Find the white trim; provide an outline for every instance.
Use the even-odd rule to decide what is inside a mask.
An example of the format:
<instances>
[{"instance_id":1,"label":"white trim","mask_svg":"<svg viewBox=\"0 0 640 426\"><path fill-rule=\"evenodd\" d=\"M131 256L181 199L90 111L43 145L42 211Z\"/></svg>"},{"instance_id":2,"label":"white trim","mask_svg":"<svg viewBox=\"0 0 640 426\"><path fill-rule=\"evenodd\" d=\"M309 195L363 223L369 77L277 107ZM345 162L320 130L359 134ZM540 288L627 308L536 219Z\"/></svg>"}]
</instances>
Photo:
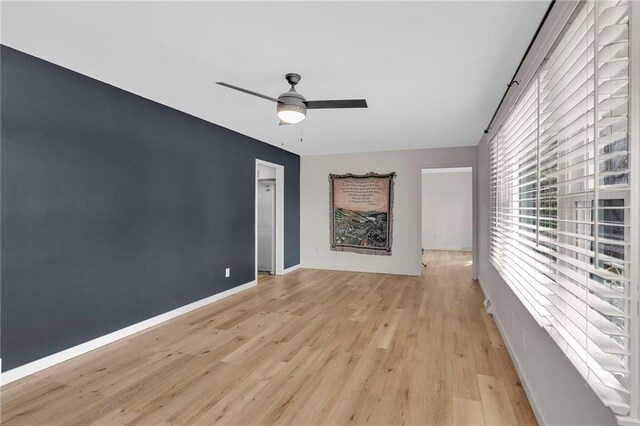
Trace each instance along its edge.
<instances>
[{"instance_id":1,"label":"white trim","mask_svg":"<svg viewBox=\"0 0 640 426\"><path fill-rule=\"evenodd\" d=\"M258 280L258 180L258 165L261 165L275 168L276 174L276 241L276 275L284 275L284 171L284 166L259 159L255 159L255 187L254 191L255 199L255 211L254 215L255 219L254 230L255 256L255 279Z\"/></svg>"},{"instance_id":2,"label":"white trim","mask_svg":"<svg viewBox=\"0 0 640 426\"><path fill-rule=\"evenodd\" d=\"M2 373L0 377L0 384L4 385L52 366L86 353L164 322L232 295L256 286L257 282L253 281L240 285L208 297L145 320L81 344L72 347Z\"/></svg>"},{"instance_id":3,"label":"white trim","mask_svg":"<svg viewBox=\"0 0 640 426\"><path fill-rule=\"evenodd\" d=\"M287 273L293 272L301 268L301 264L297 264L297 265L292 266L288 268L284 269L283 274L284 275L289 274Z\"/></svg>"},{"instance_id":4,"label":"white trim","mask_svg":"<svg viewBox=\"0 0 640 426\"><path fill-rule=\"evenodd\" d=\"M499 332L514 366L521 383L537 421L541 425L550 424L545 421L539 404L533 395L528 384L527 376L524 373L519 366L518 358L517 357L512 349L510 341L507 338L498 316L495 313L495 308L492 308L493 312L492 316L497 326ZM486 298L490 299L481 280L478 278L478 282L483 293Z\"/></svg>"},{"instance_id":5,"label":"white trim","mask_svg":"<svg viewBox=\"0 0 640 426\"><path fill-rule=\"evenodd\" d=\"M435 246L430 246L428 247L423 247L426 252L426 250L437 251L455 251L472 252L474 248L470 247L457 247Z\"/></svg>"},{"instance_id":6,"label":"white trim","mask_svg":"<svg viewBox=\"0 0 640 426\"><path fill-rule=\"evenodd\" d=\"M630 241L632 250L636 249L631 260L631 283L635 283L630 289L631 303L636 305L631 307L631 332L633 337L630 343L630 358L631 382L630 386L631 400L629 418L618 418L619 424L640 424L640 341L640 290L638 283L640 279L640 228L640 178L638 174L640 168L640 53L640 2L630 2L629 27L629 46L634 46L630 51L629 62L629 95L630 99L628 140L630 172L630 216L631 230Z\"/></svg>"},{"instance_id":7,"label":"white trim","mask_svg":"<svg viewBox=\"0 0 640 426\"><path fill-rule=\"evenodd\" d=\"M471 167L455 167L453 168L443 168L423 169L422 172L424 174L431 174L452 173L469 173L473 172Z\"/></svg>"},{"instance_id":8,"label":"white trim","mask_svg":"<svg viewBox=\"0 0 640 426\"><path fill-rule=\"evenodd\" d=\"M626 416L616 416L617 421L620 426L636 426L640 425L640 420L638 419Z\"/></svg>"},{"instance_id":9,"label":"white trim","mask_svg":"<svg viewBox=\"0 0 640 426\"><path fill-rule=\"evenodd\" d=\"M539 404L533 395L528 384L528 380L526 376L519 366L518 360L512 348L509 340L505 338L506 333L505 333L497 315L493 315L496 324L499 332L505 344L508 353L512 361L526 395L537 421L541 425L550 424L545 421L539 408Z\"/></svg>"},{"instance_id":10,"label":"white trim","mask_svg":"<svg viewBox=\"0 0 640 426\"><path fill-rule=\"evenodd\" d=\"M310 262L305 263L301 263L301 268L308 269L315 269L345 272L354 272L372 274L385 274L389 275L412 276L416 276L415 272L411 272L400 270L380 270L375 267L364 267L336 266L335 264L331 263L326 264Z\"/></svg>"}]
</instances>

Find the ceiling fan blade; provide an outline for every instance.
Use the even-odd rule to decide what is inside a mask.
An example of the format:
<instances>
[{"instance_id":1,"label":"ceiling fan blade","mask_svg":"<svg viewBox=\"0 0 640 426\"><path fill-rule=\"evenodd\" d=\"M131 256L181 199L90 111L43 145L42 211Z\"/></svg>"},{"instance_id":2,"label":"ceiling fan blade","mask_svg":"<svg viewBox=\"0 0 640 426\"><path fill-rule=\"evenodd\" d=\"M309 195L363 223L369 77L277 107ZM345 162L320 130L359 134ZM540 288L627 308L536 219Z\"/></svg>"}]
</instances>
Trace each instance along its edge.
<instances>
[{"instance_id":1,"label":"ceiling fan blade","mask_svg":"<svg viewBox=\"0 0 640 426\"><path fill-rule=\"evenodd\" d=\"M216 84L232 89L249 94L255 96L268 100L275 102L279 102L278 99L265 95L252 91L229 84L222 82L216 82Z\"/></svg>"},{"instance_id":2,"label":"ceiling fan blade","mask_svg":"<svg viewBox=\"0 0 640 426\"><path fill-rule=\"evenodd\" d=\"M354 99L350 100L324 100L306 101L307 109L322 109L345 108L366 108L368 107L367 103L365 99Z\"/></svg>"}]
</instances>

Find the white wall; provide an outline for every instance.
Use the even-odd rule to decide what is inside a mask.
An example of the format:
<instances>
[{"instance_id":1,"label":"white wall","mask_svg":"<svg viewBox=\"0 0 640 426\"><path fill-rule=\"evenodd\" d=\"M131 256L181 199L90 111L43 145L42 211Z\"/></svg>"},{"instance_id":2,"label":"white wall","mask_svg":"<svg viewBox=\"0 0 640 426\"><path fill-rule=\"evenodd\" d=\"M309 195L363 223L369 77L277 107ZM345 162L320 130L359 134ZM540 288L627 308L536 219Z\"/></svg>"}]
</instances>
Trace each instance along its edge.
<instances>
[{"instance_id":1,"label":"white wall","mask_svg":"<svg viewBox=\"0 0 640 426\"><path fill-rule=\"evenodd\" d=\"M440 171L443 169L426 169L422 174L422 247L426 249L443 250L471 250L473 233L472 220L473 196L472 192L473 186L471 168L466 171Z\"/></svg>"},{"instance_id":2,"label":"white wall","mask_svg":"<svg viewBox=\"0 0 640 426\"><path fill-rule=\"evenodd\" d=\"M545 330L541 328L489 261L489 217L490 213L489 170L489 151L487 142L482 142L478 147L477 188L478 200L478 275L485 295L491 300L495 318L498 323L513 360L522 378L531 403L540 422L547 425L613 425L617 424L614 414L605 406L585 383L582 377Z\"/></svg>"},{"instance_id":3,"label":"white wall","mask_svg":"<svg viewBox=\"0 0 640 426\"><path fill-rule=\"evenodd\" d=\"M421 169L431 167L474 166L476 161L476 146L472 147L432 149L314 156L302 156L301 164L301 265L305 267L340 270L417 275L421 272L420 256L421 240L419 213L421 196L420 191ZM331 251L329 238L329 184L328 175L347 173L365 174L371 171L381 173L396 172L393 218L392 256L379 256Z\"/></svg>"}]
</instances>

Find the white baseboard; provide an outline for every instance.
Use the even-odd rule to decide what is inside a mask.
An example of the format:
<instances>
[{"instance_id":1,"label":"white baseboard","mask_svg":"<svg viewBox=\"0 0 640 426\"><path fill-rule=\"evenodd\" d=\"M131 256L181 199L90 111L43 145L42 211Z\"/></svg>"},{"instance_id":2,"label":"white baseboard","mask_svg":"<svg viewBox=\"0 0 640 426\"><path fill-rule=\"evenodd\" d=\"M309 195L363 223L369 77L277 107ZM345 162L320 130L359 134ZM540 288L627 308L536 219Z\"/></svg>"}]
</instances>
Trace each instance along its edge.
<instances>
[{"instance_id":1,"label":"white baseboard","mask_svg":"<svg viewBox=\"0 0 640 426\"><path fill-rule=\"evenodd\" d=\"M640 425L640 419L633 418L628 416L616 416L618 423L619 426L636 426Z\"/></svg>"},{"instance_id":2,"label":"white baseboard","mask_svg":"<svg viewBox=\"0 0 640 426\"><path fill-rule=\"evenodd\" d=\"M477 280L480 286L482 292L485 297L486 298L490 298L486 290L486 289L483 284L479 277L478 278Z\"/></svg>"},{"instance_id":3,"label":"white baseboard","mask_svg":"<svg viewBox=\"0 0 640 426\"><path fill-rule=\"evenodd\" d=\"M472 248L468 247L451 247L437 246L434 246L430 247L423 247L425 251L472 251Z\"/></svg>"},{"instance_id":4,"label":"white baseboard","mask_svg":"<svg viewBox=\"0 0 640 426\"><path fill-rule=\"evenodd\" d=\"M535 417L539 425L545 425L547 424L544 419L540 410L539 405L531 392L526 376L521 369L517 358L513 350L510 342L507 338L499 318L495 313L495 308L492 315L502 339L504 342L508 353L511 359L529 402ZM481 280L479 278L478 281L485 297L490 299Z\"/></svg>"},{"instance_id":5,"label":"white baseboard","mask_svg":"<svg viewBox=\"0 0 640 426\"><path fill-rule=\"evenodd\" d=\"M293 272L301 268L301 264L297 264L297 265L292 266L283 270L283 275L285 275L291 272Z\"/></svg>"},{"instance_id":6,"label":"white baseboard","mask_svg":"<svg viewBox=\"0 0 640 426\"><path fill-rule=\"evenodd\" d=\"M421 272L420 268L418 273L412 272L400 271L394 270L383 270L371 268L364 268L349 266L345 266L333 264L305 263L301 263L301 267L307 269L315 269L335 271L358 272L365 273L382 274L399 275L416 276L420 276Z\"/></svg>"},{"instance_id":7,"label":"white baseboard","mask_svg":"<svg viewBox=\"0 0 640 426\"><path fill-rule=\"evenodd\" d=\"M1 374L0 379L0 385L6 384L83 354L154 326L166 321L230 296L237 293L255 286L258 283L254 280L189 304L180 307L105 335L34 361L9 370Z\"/></svg>"}]
</instances>

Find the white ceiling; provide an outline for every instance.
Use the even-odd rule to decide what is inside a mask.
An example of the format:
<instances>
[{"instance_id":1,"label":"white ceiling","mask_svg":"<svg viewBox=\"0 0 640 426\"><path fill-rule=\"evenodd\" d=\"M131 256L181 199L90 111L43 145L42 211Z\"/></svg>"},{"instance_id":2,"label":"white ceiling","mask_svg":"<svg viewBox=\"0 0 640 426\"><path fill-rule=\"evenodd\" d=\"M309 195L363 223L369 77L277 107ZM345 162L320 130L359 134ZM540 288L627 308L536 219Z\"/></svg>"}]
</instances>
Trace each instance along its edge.
<instances>
[{"instance_id":1,"label":"white ceiling","mask_svg":"<svg viewBox=\"0 0 640 426\"><path fill-rule=\"evenodd\" d=\"M119 2L109 3L87 2L6 2L2 2L2 43L150 99L299 154L318 154L476 145L547 8L549 1L407 2ZM351 110L312 110L300 125L278 127L274 103L215 85L214 81L223 81L276 97L288 88L283 77L289 71L303 75L297 90L310 99L366 98L370 108Z\"/></svg>"}]
</instances>

